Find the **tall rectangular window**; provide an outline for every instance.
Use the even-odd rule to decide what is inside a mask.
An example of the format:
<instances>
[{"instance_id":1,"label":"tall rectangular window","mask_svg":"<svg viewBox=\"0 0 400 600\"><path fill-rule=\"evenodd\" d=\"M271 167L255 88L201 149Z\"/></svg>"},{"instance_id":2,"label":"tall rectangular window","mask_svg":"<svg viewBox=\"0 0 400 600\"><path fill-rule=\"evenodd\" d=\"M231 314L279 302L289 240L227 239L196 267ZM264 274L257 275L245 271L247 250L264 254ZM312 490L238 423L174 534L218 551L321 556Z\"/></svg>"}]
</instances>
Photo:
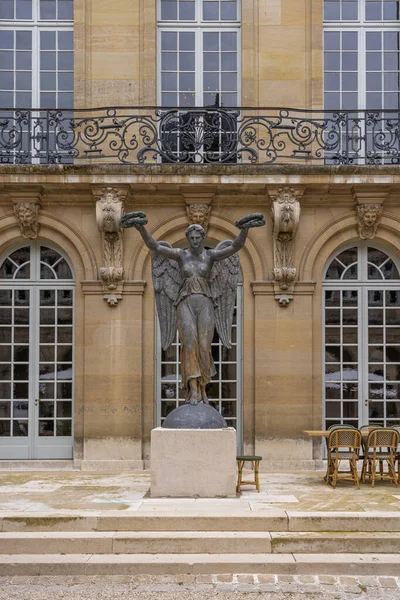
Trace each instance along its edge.
<instances>
[{"instance_id":1,"label":"tall rectangular window","mask_svg":"<svg viewBox=\"0 0 400 600\"><path fill-rule=\"evenodd\" d=\"M158 104L164 107L208 107L217 106L234 107L240 105L240 0L158 0Z\"/></svg>"},{"instance_id":2,"label":"tall rectangular window","mask_svg":"<svg viewBox=\"0 0 400 600\"><path fill-rule=\"evenodd\" d=\"M73 108L73 0L0 0L0 108Z\"/></svg>"},{"instance_id":3,"label":"tall rectangular window","mask_svg":"<svg viewBox=\"0 0 400 600\"><path fill-rule=\"evenodd\" d=\"M324 106L326 110L351 109L398 109L400 105L400 1L388 0L324 0Z\"/></svg>"}]
</instances>

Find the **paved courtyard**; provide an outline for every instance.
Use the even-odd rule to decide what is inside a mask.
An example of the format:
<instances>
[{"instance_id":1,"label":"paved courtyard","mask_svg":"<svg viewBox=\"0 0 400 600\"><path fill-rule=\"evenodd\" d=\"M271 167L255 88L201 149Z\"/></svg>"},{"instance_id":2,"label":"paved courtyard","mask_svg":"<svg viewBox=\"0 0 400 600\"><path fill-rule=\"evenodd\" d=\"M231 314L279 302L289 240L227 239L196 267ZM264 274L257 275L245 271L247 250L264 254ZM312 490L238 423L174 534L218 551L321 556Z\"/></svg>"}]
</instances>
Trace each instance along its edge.
<instances>
[{"instance_id":1,"label":"paved courtyard","mask_svg":"<svg viewBox=\"0 0 400 600\"><path fill-rule=\"evenodd\" d=\"M324 471L283 474L261 474L261 494L249 486L235 499L153 499L149 497L150 477L149 472L100 473L69 470L59 471L46 470L34 471L0 471L0 516L18 515L103 514L136 512L145 515L244 515L254 511L286 511L323 512L400 513L400 489L386 482L377 482L374 489L367 483L358 490L349 482L340 483L335 490L324 484ZM400 578L376 576L372 571L369 576L337 576L245 574L171 575L59 576L49 577L16 576L0 578L0 600L113 600L119 599L204 600L214 598L221 600L242 600L252 598L280 600L299 600L305 598L319 600L341 600L353 598L400 600Z\"/></svg>"},{"instance_id":2,"label":"paved courtyard","mask_svg":"<svg viewBox=\"0 0 400 600\"><path fill-rule=\"evenodd\" d=\"M44 470L35 472L21 471L0 471L0 513L59 513L77 511L81 512L126 511L152 514L164 511L169 513L198 512L210 514L245 513L252 511L287 510L294 511L352 511L356 512L375 511L400 512L400 489L387 481L377 482L373 490L368 483L362 484L359 490L350 482L340 482L335 490L323 482L324 471L260 474L261 492L257 493L254 487L245 487L241 495L232 499L155 499L149 497L150 475L147 471L116 473Z\"/></svg>"}]
</instances>

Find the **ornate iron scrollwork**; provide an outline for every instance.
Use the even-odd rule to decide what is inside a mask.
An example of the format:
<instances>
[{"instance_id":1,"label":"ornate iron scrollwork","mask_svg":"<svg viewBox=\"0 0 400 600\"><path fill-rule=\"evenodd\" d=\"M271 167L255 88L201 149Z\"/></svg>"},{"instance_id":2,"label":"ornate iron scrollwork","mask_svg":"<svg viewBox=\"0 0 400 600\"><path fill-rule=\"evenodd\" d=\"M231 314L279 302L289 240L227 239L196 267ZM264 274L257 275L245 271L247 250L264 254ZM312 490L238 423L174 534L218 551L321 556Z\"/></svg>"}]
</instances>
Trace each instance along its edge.
<instances>
[{"instance_id":1,"label":"ornate iron scrollwork","mask_svg":"<svg viewBox=\"0 0 400 600\"><path fill-rule=\"evenodd\" d=\"M210 107L206 108L112 108L80 110L30 110L2 109L0 115L0 163L59 163L90 162L134 164L165 163L226 163L257 164L319 162L326 164L400 164L400 121L398 111L303 111L295 109L241 108Z\"/></svg>"}]
</instances>

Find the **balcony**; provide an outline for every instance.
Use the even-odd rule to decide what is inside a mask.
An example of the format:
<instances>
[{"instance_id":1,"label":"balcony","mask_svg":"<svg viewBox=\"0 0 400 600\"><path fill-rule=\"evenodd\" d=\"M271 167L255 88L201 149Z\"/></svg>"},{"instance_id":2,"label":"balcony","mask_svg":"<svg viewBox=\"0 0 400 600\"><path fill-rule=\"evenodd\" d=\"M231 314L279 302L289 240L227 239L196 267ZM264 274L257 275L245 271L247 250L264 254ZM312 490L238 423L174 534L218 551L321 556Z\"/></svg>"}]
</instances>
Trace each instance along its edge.
<instances>
[{"instance_id":1,"label":"balcony","mask_svg":"<svg viewBox=\"0 0 400 600\"><path fill-rule=\"evenodd\" d=\"M359 165L400 165L400 110L312 111L283 108L218 108L107 107L103 108L74 110L50 110L0 109L0 164L120 164L139 165L163 163L176 164L225 164L248 165L286 164Z\"/></svg>"}]
</instances>

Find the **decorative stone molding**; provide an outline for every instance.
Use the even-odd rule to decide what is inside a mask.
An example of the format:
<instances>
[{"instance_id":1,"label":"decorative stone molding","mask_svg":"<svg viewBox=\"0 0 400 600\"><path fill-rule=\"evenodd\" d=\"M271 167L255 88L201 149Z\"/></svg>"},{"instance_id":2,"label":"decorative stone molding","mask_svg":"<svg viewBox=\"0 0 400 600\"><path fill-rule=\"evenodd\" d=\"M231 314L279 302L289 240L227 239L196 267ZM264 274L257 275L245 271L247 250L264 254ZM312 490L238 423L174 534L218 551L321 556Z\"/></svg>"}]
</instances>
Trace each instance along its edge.
<instances>
[{"instance_id":1,"label":"decorative stone molding","mask_svg":"<svg viewBox=\"0 0 400 600\"><path fill-rule=\"evenodd\" d=\"M294 265L294 241L300 218L300 199L304 190L297 190L293 188L285 187L269 192L273 201L271 209L272 214L273 234L273 246L274 262L273 275L274 281L279 285L276 295L276 299L282 307L286 307L293 298L294 283L297 275L297 270Z\"/></svg>"},{"instance_id":2,"label":"decorative stone molding","mask_svg":"<svg viewBox=\"0 0 400 600\"><path fill-rule=\"evenodd\" d=\"M127 194L127 190L119 188L107 187L100 190L93 190L93 194L97 197L96 206L96 217L98 228L102 235L102 261L103 265L100 269L100 276L103 283L104 292L104 298L111 307L117 306L118 302L122 299L122 282L124 274L123 263L123 231L119 225L120 219L124 213L124 202Z\"/></svg>"},{"instance_id":3,"label":"decorative stone molding","mask_svg":"<svg viewBox=\"0 0 400 600\"><path fill-rule=\"evenodd\" d=\"M40 192L34 191L30 192L13 192L8 195L12 198L14 213L17 219L22 236L26 239L36 239L39 231L39 225L38 221L41 198Z\"/></svg>"},{"instance_id":4,"label":"decorative stone molding","mask_svg":"<svg viewBox=\"0 0 400 600\"><path fill-rule=\"evenodd\" d=\"M357 214L358 223L357 230L360 239L373 239L376 234L378 226L380 222L383 211L383 204L387 197L390 191L390 186L382 186L377 191L376 186L362 185L355 185L352 189L352 193L356 203L355 209Z\"/></svg>"},{"instance_id":5,"label":"decorative stone molding","mask_svg":"<svg viewBox=\"0 0 400 600\"><path fill-rule=\"evenodd\" d=\"M204 204L192 204L186 206L189 224L197 224L201 225L207 234L208 229L209 225L209 220L211 213L211 206Z\"/></svg>"},{"instance_id":6,"label":"decorative stone molding","mask_svg":"<svg viewBox=\"0 0 400 600\"><path fill-rule=\"evenodd\" d=\"M198 193L184 193L186 204L186 208L189 224L197 224L201 225L207 234L212 207L211 204L214 193L212 192L202 192Z\"/></svg>"},{"instance_id":7,"label":"decorative stone molding","mask_svg":"<svg viewBox=\"0 0 400 600\"><path fill-rule=\"evenodd\" d=\"M373 239L377 231L383 211L383 206L379 204L362 203L357 205L358 224L357 229L360 239Z\"/></svg>"}]
</instances>

